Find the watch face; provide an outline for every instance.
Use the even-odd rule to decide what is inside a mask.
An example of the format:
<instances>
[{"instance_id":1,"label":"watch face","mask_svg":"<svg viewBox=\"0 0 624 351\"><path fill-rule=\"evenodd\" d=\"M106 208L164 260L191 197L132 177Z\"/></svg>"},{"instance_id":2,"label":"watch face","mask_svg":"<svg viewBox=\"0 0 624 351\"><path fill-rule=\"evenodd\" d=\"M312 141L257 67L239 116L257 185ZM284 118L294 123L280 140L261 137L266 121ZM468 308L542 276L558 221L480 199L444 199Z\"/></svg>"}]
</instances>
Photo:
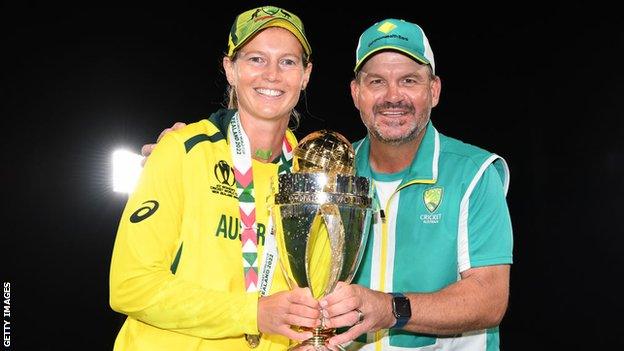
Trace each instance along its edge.
<instances>
[{"instance_id":1,"label":"watch face","mask_svg":"<svg viewBox=\"0 0 624 351\"><path fill-rule=\"evenodd\" d=\"M411 308L409 300L407 297L394 297L393 299L394 307L394 311L395 317L399 318L400 317L410 317L411 315Z\"/></svg>"}]
</instances>

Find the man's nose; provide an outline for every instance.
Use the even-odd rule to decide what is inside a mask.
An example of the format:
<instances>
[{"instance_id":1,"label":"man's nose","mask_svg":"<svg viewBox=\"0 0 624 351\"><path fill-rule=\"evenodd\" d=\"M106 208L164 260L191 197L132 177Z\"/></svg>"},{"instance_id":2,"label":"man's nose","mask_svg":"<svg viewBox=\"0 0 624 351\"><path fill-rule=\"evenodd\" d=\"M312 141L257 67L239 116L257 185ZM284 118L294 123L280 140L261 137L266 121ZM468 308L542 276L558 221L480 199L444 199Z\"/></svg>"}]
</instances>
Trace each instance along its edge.
<instances>
[{"instance_id":1,"label":"man's nose","mask_svg":"<svg viewBox=\"0 0 624 351\"><path fill-rule=\"evenodd\" d=\"M387 89L385 95L385 99L386 101L394 103L399 102L403 100L403 95L400 88L397 84L391 83L387 85Z\"/></svg>"}]
</instances>

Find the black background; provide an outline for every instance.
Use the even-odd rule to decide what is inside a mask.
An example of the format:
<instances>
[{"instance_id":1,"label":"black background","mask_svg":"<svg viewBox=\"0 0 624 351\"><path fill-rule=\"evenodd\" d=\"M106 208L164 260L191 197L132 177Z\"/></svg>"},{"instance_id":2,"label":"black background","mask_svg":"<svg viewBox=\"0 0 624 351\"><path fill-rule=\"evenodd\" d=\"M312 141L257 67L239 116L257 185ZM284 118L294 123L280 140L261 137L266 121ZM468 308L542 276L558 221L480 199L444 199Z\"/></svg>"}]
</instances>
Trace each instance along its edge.
<instances>
[{"instance_id":1,"label":"black background","mask_svg":"<svg viewBox=\"0 0 624 351\"><path fill-rule=\"evenodd\" d=\"M442 132L505 156L511 169L511 185L508 197L515 237L509 310L501 326L502 350L559 349L620 349L624 344L621 328L622 295L617 286L623 264L622 220L618 205L623 195L624 157L622 116L624 32L621 13L598 2L534 2L475 4L381 2L370 6L273 1L302 16L313 50L314 72L304 100L298 108L305 115L297 136L322 128L336 129L353 141L365 134L348 92L358 34L375 21L388 17L404 18L420 24L429 37L443 85L441 102L431 115L436 127ZM206 117L222 103L225 82L219 65L233 16L260 3L229 2L215 5L205 1L198 4L179 2L175 5L47 4L32 2L4 2L1 10L3 151L2 156L3 222L0 254L2 282L11 282L11 350L110 350L123 318L108 306L108 270L115 233L126 197L112 192L110 154L119 145L137 151L175 121L192 122Z\"/></svg>"}]
</instances>

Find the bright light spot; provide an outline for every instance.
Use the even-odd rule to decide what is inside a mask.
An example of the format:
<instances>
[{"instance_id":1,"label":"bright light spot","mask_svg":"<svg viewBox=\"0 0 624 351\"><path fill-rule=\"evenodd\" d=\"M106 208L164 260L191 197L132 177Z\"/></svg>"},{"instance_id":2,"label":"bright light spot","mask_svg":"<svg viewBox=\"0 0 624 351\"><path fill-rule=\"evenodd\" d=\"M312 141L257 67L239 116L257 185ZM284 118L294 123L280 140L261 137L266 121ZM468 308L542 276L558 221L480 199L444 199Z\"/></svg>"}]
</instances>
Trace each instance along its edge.
<instances>
[{"instance_id":1,"label":"bright light spot","mask_svg":"<svg viewBox=\"0 0 624 351\"><path fill-rule=\"evenodd\" d=\"M327 176L325 173L320 173L319 175L318 173L317 179L316 179L318 183L319 187L325 187L328 181Z\"/></svg>"},{"instance_id":2,"label":"bright light spot","mask_svg":"<svg viewBox=\"0 0 624 351\"><path fill-rule=\"evenodd\" d=\"M141 161L143 156L124 150L115 150L112 155L113 173L113 191L117 192L128 193L133 192L142 170Z\"/></svg>"},{"instance_id":3,"label":"bright light spot","mask_svg":"<svg viewBox=\"0 0 624 351\"><path fill-rule=\"evenodd\" d=\"M323 192L319 193L317 193L317 199L318 203L323 204L325 204L327 201L327 193Z\"/></svg>"}]
</instances>

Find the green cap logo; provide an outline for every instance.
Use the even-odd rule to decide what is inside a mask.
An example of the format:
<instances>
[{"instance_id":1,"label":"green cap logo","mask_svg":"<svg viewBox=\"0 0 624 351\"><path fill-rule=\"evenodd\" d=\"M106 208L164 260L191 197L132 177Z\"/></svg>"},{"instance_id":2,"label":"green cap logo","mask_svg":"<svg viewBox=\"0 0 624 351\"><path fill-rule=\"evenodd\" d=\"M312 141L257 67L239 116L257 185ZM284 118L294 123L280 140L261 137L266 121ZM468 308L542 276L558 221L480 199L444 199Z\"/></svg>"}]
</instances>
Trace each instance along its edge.
<instances>
[{"instance_id":1,"label":"green cap logo","mask_svg":"<svg viewBox=\"0 0 624 351\"><path fill-rule=\"evenodd\" d=\"M397 26L390 22L386 22L380 26L379 27L377 30L385 34L389 33L391 31L396 28L396 27Z\"/></svg>"},{"instance_id":2,"label":"green cap logo","mask_svg":"<svg viewBox=\"0 0 624 351\"><path fill-rule=\"evenodd\" d=\"M423 194L423 200L426 208L432 213L438 208L442 200L443 192L443 187L435 187L426 190Z\"/></svg>"}]
</instances>

